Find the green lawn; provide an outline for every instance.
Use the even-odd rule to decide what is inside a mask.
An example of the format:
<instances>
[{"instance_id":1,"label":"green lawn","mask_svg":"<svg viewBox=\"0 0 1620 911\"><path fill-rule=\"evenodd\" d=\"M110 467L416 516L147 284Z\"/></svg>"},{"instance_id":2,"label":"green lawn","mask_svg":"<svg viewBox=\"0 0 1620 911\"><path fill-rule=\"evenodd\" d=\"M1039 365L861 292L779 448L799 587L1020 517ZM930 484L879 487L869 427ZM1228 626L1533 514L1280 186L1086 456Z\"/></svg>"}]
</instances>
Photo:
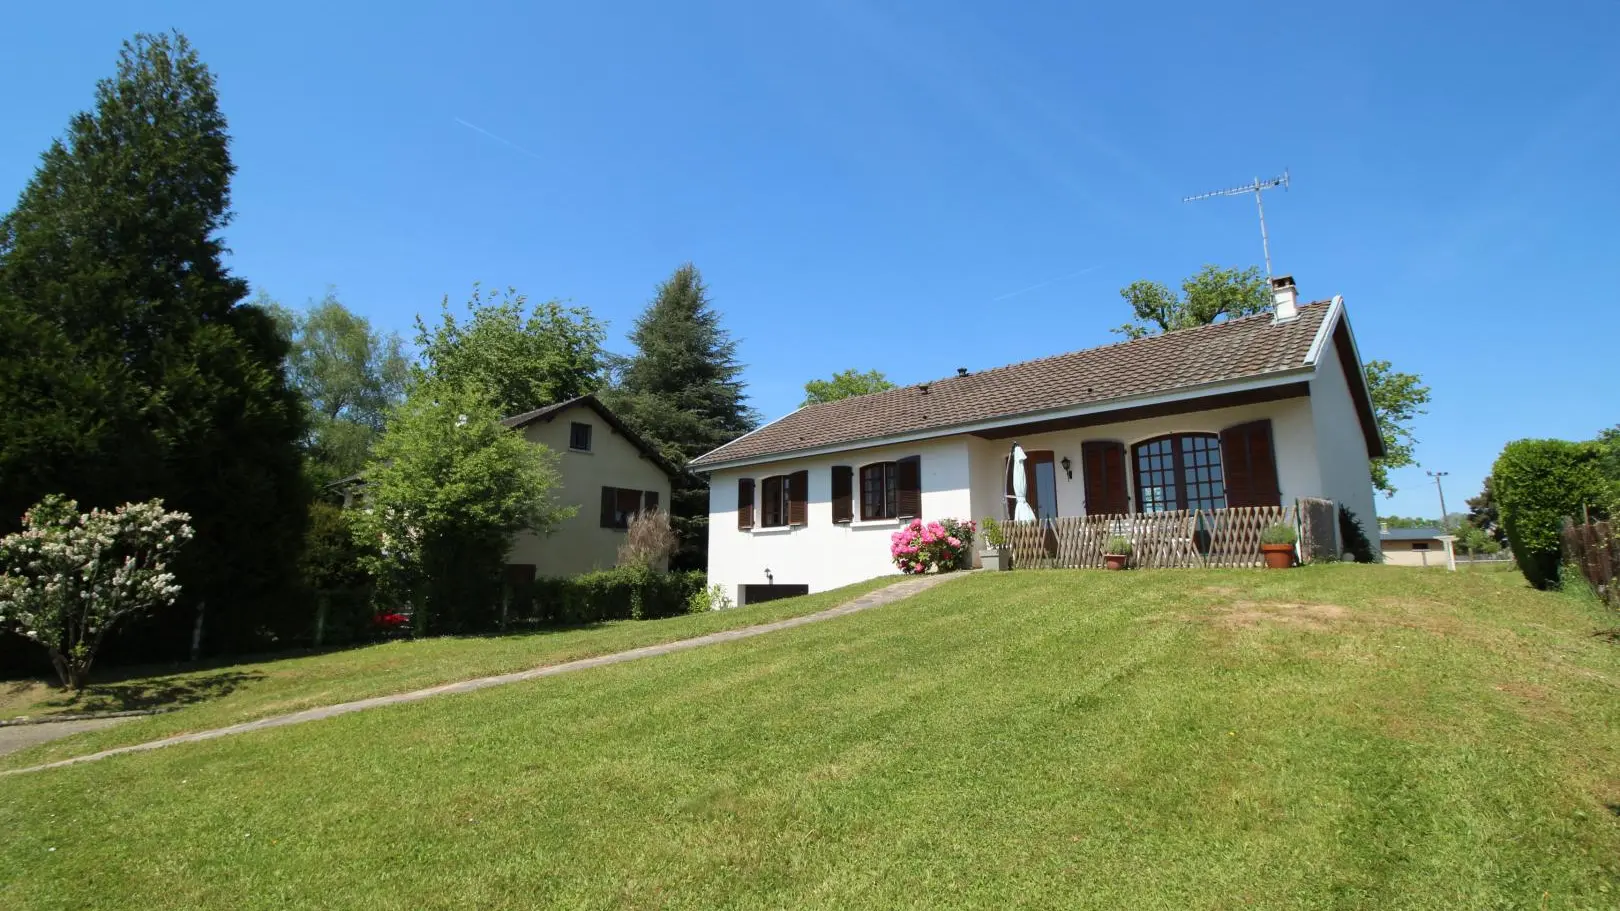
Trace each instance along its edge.
<instances>
[{"instance_id":1,"label":"green lawn","mask_svg":"<svg viewBox=\"0 0 1620 911\"><path fill-rule=\"evenodd\" d=\"M817 612L900 580L893 575L824 593L700 615L649 621L618 621L577 628L500 636L459 637L397 642L322 654L174 673L105 677L76 699L41 681L0 683L0 717L172 705L176 710L0 756L0 769L19 768L186 732L209 729L313 707L424 688L440 684L559 663Z\"/></svg>"},{"instance_id":2,"label":"green lawn","mask_svg":"<svg viewBox=\"0 0 1620 911\"><path fill-rule=\"evenodd\" d=\"M1031 572L974 575L881 609L739 642L592 671L0 780L0 908L941 908L1603 908L1620 905L1620 647L1590 632L1615 623L1595 606L1526 589L1511 573L1429 573L1390 567L1326 566L1289 571Z\"/></svg>"}]
</instances>

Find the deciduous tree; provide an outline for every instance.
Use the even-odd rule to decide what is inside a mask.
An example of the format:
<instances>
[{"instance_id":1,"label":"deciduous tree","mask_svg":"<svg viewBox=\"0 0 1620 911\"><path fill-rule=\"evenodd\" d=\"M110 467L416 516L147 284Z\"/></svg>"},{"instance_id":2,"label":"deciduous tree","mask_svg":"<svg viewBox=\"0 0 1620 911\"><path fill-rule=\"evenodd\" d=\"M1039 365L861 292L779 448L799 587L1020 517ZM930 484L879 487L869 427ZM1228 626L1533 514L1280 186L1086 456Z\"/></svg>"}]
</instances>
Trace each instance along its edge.
<instances>
[{"instance_id":1,"label":"deciduous tree","mask_svg":"<svg viewBox=\"0 0 1620 911\"><path fill-rule=\"evenodd\" d=\"M827 403L850 397L872 394L896 388L895 384L889 381L883 373L874 369L863 373L854 369L833 373L832 378L824 380L818 379L807 382L804 387L806 395L803 405Z\"/></svg>"}]
</instances>

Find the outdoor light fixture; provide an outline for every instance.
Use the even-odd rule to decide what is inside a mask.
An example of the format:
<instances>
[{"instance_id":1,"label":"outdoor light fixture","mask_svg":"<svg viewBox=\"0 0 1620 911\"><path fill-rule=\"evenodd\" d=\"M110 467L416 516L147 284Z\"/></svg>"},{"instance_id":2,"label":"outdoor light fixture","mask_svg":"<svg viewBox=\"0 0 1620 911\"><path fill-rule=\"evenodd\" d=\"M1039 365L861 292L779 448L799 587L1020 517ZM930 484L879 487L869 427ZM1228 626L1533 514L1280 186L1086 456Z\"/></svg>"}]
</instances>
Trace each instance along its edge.
<instances>
[{"instance_id":1,"label":"outdoor light fixture","mask_svg":"<svg viewBox=\"0 0 1620 911\"><path fill-rule=\"evenodd\" d=\"M1068 479L1072 480L1073 475L1072 468L1072 463L1069 457L1065 456L1061 460L1060 464L1065 471Z\"/></svg>"},{"instance_id":2,"label":"outdoor light fixture","mask_svg":"<svg viewBox=\"0 0 1620 911\"><path fill-rule=\"evenodd\" d=\"M767 578L767 584L774 584L774 578L771 570L767 567L764 572Z\"/></svg>"}]
</instances>

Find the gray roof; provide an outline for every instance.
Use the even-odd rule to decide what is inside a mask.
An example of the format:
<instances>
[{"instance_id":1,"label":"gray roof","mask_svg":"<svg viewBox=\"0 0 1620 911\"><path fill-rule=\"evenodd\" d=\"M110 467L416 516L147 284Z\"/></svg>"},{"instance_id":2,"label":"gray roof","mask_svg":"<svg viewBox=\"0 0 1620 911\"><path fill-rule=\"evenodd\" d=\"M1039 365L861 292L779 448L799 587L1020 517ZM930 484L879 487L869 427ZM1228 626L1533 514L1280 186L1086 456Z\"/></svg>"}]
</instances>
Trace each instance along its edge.
<instances>
[{"instance_id":1,"label":"gray roof","mask_svg":"<svg viewBox=\"0 0 1620 911\"><path fill-rule=\"evenodd\" d=\"M1450 536L1451 532L1437 527L1422 527L1418 528L1394 528L1379 531L1381 540L1397 541L1434 540L1444 536Z\"/></svg>"}]
</instances>

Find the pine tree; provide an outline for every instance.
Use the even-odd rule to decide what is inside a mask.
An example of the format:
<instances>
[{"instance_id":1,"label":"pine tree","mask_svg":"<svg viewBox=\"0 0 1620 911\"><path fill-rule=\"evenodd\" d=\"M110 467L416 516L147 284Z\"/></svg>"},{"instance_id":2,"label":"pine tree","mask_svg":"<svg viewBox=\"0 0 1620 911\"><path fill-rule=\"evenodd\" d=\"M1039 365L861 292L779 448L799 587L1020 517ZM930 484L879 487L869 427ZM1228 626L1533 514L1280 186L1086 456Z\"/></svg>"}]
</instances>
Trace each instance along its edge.
<instances>
[{"instance_id":1,"label":"pine tree","mask_svg":"<svg viewBox=\"0 0 1620 911\"><path fill-rule=\"evenodd\" d=\"M621 366L619 380L607 397L618 414L676 465L685 466L690 460L748 432L757 425L757 415L747 405L734 341L722 326L698 270L690 263L681 266L661 285L629 336L638 351ZM706 565L708 490L701 478L687 477L674 482L670 509L672 522L682 542L671 568L700 569Z\"/></svg>"},{"instance_id":2,"label":"pine tree","mask_svg":"<svg viewBox=\"0 0 1620 911\"><path fill-rule=\"evenodd\" d=\"M308 497L300 476L301 411L280 366L288 348L267 313L242 303L248 286L225 268L220 231L230 222L229 182L234 171L213 77L183 35L140 35L123 46L115 76L97 85L94 109L73 116L64 139L53 142L13 211L0 220L0 336L0 487L0 529L15 528L25 507L49 493L64 494L91 508L162 497L168 507L193 514L197 535L180 553L181 603L124 637L124 657L158 659L186 653L195 612L206 603L205 640L212 651L252 646L259 630L275 627L273 612L294 575Z\"/></svg>"}]
</instances>

